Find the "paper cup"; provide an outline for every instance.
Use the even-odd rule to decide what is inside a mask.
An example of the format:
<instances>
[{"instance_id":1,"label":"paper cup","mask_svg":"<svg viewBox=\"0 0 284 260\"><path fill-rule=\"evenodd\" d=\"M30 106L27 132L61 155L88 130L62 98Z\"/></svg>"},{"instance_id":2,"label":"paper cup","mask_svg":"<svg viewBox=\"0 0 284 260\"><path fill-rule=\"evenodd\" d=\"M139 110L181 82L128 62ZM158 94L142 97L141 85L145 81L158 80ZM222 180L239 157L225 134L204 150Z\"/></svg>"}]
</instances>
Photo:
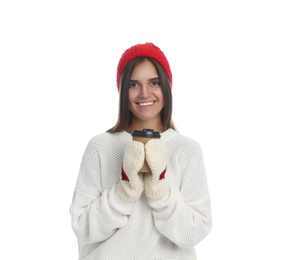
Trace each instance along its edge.
<instances>
[{"instance_id":1,"label":"paper cup","mask_svg":"<svg viewBox=\"0 0 284 260\"><path fill-rule=\"evenodd\" d=\"M132 133L132 137L134 141L137 141L143 143L144 145L150 140L154 138L159 138L161 137L160 132L156 132L152 130L154 129L144 129L141 131L137 130L133 130ZM145 160L144 164L140 170L139 172L146 173L151 173L151 171L146 161L146 157Z\"/></svg>"}]
</instances>

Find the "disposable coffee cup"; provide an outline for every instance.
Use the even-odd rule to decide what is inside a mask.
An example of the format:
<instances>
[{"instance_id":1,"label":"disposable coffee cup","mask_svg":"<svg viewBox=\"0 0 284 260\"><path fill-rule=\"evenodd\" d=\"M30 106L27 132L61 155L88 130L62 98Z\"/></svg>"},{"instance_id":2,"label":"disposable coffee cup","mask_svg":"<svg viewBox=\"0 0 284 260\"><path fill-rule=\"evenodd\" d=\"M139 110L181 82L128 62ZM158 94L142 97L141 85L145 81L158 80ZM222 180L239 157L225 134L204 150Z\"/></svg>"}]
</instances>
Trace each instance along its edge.
<instances>
[{"instance_id":1,"label":"disposable coffee cup","mask_svg":"<svg viewBox=\"0 0 284 260\"><path fill-rule=\"evenodd\" d=\"M154 138L159 139L161 136L160 132L156 132L152 129L143 129L142 131L140 130L133 130L132 133L132 138L135 142L136 141L143 143L144 145L150 140ZM145 159L144 165L142 167L139 172L148 173L152 172L151 171Z\"/></svg>"}]
</instances>

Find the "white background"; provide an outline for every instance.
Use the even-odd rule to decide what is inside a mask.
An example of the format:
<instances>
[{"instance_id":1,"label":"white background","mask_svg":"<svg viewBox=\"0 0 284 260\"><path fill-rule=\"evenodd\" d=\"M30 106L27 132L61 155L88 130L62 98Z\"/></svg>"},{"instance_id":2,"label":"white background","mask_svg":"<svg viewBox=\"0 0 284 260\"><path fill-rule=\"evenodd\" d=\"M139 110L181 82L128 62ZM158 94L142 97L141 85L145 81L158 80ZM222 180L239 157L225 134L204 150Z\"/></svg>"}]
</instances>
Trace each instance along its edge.
<instances>
[{"instance_id":1,"label":"white background","mask_svg":"<svg viewBox=\"0 0 284 260\"><path fill-rule=\"evenodd\" d=\"M173 74L174 120L180 132L197 140L202 145L212 201L213 219L213 231L196 248L200 260L269 259L284 260L283 242L284 224L283 198L284 150L283 126L284 18L283 1L254 1L250 0L228 1L168 1L164 0L120 1L6 1L0 2L0 111L1 115L0 156L1 244L0 259L77 259L77 246L70 222L69 209L82 155L89 139L114 125L117 117L118 97L115 81L117 63L123 51L134 44L151 41L162 49L170 62Z\"/></svg>"}]
</instances>

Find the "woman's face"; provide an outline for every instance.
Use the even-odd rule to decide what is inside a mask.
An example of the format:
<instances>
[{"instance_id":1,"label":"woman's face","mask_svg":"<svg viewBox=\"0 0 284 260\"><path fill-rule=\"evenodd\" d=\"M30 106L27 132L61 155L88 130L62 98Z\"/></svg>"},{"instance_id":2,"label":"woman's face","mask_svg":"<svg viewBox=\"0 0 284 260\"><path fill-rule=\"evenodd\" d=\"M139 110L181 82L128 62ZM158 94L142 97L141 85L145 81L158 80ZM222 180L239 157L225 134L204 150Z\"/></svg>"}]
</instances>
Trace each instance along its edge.
<instances>
[{"instance_id":1,"label":"woman's face","mask_svg":"<svg viewBox=\"0 0 284 260\"><path fill-rule=\"evenodd\" d=\"M137 65L133 71L130 78L129 87L129 108L133 115L132 122L131 124L143 125L143 127L148 126L146 127L152 128L156 127L160 128L162 125L160 113L164 106L164 102L163 95L160 85L160 80L157 71L155 67L148 59Z\"/></svg>"}]
</instances>

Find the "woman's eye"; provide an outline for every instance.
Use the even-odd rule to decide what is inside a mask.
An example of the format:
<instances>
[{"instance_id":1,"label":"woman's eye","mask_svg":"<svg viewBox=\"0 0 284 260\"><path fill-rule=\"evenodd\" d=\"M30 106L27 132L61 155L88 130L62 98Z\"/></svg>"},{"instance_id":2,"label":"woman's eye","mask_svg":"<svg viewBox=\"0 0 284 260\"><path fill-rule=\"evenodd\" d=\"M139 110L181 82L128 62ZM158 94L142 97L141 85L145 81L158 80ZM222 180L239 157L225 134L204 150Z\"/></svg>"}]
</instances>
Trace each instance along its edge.
<instances>
[{"instance_id":1,"label":"woman's eye","mask_svg":"<svg viewBox=\"0 0 284 260\"><path fill-rule=\"evenodd\" d=\"M130 88L138 86L139 85L135 82L130 82L129 85Z\"/></svg>"},{"instance_id":2,"label":"woman's eye","mask_svg":"<svg viewBox=\"0 0 284 260\"><path fill-rule=\"evenodd\" d=\"M155 85L160 85L160 81L154 81L150 83L152 84L150 85L157 86Z\"/></svg>"}]
</instances>

